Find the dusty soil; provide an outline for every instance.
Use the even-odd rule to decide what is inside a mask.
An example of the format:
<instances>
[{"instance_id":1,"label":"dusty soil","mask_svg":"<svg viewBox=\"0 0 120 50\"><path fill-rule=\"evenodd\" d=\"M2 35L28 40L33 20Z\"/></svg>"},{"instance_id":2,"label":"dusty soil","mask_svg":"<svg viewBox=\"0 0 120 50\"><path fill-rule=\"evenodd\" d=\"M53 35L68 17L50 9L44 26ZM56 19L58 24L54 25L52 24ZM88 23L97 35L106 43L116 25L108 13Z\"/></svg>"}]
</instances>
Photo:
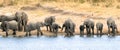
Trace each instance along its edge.
<instances>
[{"instance_id":1,"label":"dusty soil","mask_svg":"<svg viewBox=\"0 0 120 50\"><path fill-rule=\"evenodd\" d=\"M85 19L89 18L93 19L95 23L100 22L102 22L104 25L103 33L107 34L107 28L106 19L109 17L113 17L115 20L118 27L118 31L120 31L120 21L119 23L120 19L120 15L119 17L120 11L120 9L110 8L93 7L91 7L87 6L89 5L81 4L76 4L72 3L74 4L71 3L72 5L67 6L67 4L63 4L61 3L56 5L56 3L45 3L43 4L38 6L34 5L30 6L32 5L17 6L12 6L0 7L0 14L12 13L13 14L17 11L23 11L27 13L29 17L29 22L35 22L39 21L44 22L44 19L47 17L51 16L55 16L56 20L56 24L57 22L61 27L62 25L63 24L65 20L69 18L73 20L73 21L76 25L75 33L74 34L78 35L79 33L79 25L82 24ZM48 36L50 35L54 35L54 34L47 31L46 32L46 27L43 27L42 30L44 34L44 35ZM18 31L17 36L21 36L25 35L25 32L19 32ZM65 34L64 31L60 31L60 29L58 34L63 35ZM33 31L32 35L33 34L35 35L36 33L35 32L37 31ZM5 35L5 33L3 32L1 33L0 34L1 35ZM21 9L22 6L22 8L25 7L25 9ZM95 28L95 34L96 32L96 26ZM11 30L10 33L11 35ZM119 32L118 34L120 34ZM28 7L30 8L27 8ZM91 16L92 15L94 16Z\"/></svg>"}]
</instances>

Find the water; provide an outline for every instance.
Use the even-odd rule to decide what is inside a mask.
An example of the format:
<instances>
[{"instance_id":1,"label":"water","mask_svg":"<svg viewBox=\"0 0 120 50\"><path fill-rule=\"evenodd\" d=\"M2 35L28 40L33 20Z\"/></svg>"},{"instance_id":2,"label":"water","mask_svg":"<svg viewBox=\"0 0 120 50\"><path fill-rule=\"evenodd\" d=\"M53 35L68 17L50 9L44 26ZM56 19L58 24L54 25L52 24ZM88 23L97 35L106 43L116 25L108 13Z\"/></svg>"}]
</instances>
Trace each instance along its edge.
<instances>
[{"instance_id":1,"label":"water","mask_svg":"<svg viewBox=\"0 0 120 50\"><path fill-rule=\"evenodd\" d=\"M9 38L0 37L0 50L120 50L120 36L118 36L111 38L106 36L98 37L91 38L85 37L81 37L77 36L71 37L70 38L61 36L55 37L47 37L44 36L40 37L26 37L22 38L8 37Z\"/></svg>"}]
</instances>

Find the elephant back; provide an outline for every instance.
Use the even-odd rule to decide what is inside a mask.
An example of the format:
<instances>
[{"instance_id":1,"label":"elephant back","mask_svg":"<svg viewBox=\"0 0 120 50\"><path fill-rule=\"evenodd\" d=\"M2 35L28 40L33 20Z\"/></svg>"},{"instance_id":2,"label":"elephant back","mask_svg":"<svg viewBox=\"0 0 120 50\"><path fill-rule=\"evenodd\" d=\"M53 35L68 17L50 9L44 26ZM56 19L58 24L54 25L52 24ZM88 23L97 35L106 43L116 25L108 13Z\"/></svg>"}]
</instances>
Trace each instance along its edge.
<instances>
[{"instance_id":1,"label":"elephant back","mask_svg":"<svg viewBox=\"0 0 120 50\"><path fill-rule=\"evenodd\" d=\"M8 22L9 29L13 29L18 30L18 23L14 20Z\"/></svg>"},{"instance_id":2,"label":"elephant back","mask_svg":"<svg viewBox=\"0 0 120 50\"><path fill-rule=\"evenodd\" d=\"M101 22L97 22L99 23L96 23L96 28L100 30L103 28L103 24Z\"/></svg>"},{"instance_id":3,"label":"elephant back","mask_svg":"<svg viewBox=\"0 0 120 50\"><path fill-rule=\"evenodd\" d=\"M47 18L46 17L44 21L46 25L52 25L53 22L55 22L55 17L53 16L51 16Z\"/></svg>"},{"instance_id":4,"label":"elephant back","mask_svg":"<svg viewBox=\"0 0 120 50\"><path fill-rule=\"evenodd\" d=\"M111 26L114 25L115 25L115 20L114 22L113 18L108 18L107 21L107 25Z\"/></svg>"}]
</instances>

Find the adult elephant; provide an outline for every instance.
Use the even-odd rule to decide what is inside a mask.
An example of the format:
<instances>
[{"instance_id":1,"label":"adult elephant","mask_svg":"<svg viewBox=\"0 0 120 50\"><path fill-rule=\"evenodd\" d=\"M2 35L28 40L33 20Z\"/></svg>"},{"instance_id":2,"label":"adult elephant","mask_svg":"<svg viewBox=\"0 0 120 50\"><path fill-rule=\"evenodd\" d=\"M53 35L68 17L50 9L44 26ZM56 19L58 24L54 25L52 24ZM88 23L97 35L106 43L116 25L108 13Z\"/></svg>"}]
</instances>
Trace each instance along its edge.
<instances>
[{"instance_id":1,"label":"adult elephant","mask_svg":"<svg viewBox=\"0 0 120 50\"><path fill-rule=\"evenodd\" d=\"M17 20L16 19L14 15L13 15L0 15L0 22L5 21Z\"/></svg>"},{"instance_id":2,"label":"adult elephant","mask_svg":"<svg viewBox=\"0 0 120 50\"><path fill-rule=\"evenodd\" d=\"M62 31L64 27L65 29L65 33L67 33L66 36L73 36L73 34L75 31L75 23L72 23L74 22L70 19L67 19L62 26Z\"/></svg>"},{"instance_id":3,"label":"adult elephant","mask_svg":"<svg viewBox=\"0 0 120 50\"><path fill-rule=\"evenodd\" d=\"M86 19L84 22L85 27L86 25L86 29L87 35L94 35L94 21L91 19ZM91 30L92 30L92 31L91 32Z\"/></svg>"},{"instance_id":4,"label":"adult elephant","mask_svg":"<svg viewBox=\"0 0 120 50\"><path fill-rule=\"evenodd\" d=\"M48 27L51 33L51 30L52 32L51 27L53 22L55 22L55 16L52 16L45 18L44 22L48 32Z\"/></svg>"},{"instance_id":5,"label":"adult elephant","mask_svg":"<svg viewBox=\"0 0 120 50\"><path fill-rule=\"evenodd\" d=\"M14 15L8 14L3 14L5 15L0 15L0 22L9 21L16 20L16 17ZM4 28L5 27L0 28L4 31L5 31ZM2 25L1 24L1 26L2 26Z\"/></svg>"},{"instance_id":6,"label":"adult elephant","mask_svg":"<svg viewBox=\"0 0 120 50\"><path fill-rule=\"evenodd\" d=\"M26 31L25 29L26 35L27 36L31 36L31 31L36 30L37 30L37 35L38 37L40 32L42 36L43 34L41 30L41 27L45 26L44 25L44 23L42 22L37 22L35 23L31 22L27 24L26 27Z\"/></svg>"},{"instance_id":7,"label":"adult elephant","mask_svg":"<svg viewBox=\"0 0 120 50\"><path fill-rule=\"evenodd\" d=\"M108 32L109 35L110 33L110 27L112 30L112 34L115 35L115 32L118 32L117 26L113 18L112 19L111 17L107 19Z\"/></svg>"},{"instance_id":8,"label":"adult elephant","mask_svg":"<svg viewBox=\"0 0 120 50\"><path fill-rule=\"evenodd\" d=\"M26 28L25 26L26 26L28 21L28 17L26 13L24 12L19 12L21 11L15 13L16 21L18 22L18 26L19 30L21 30L22 32L23 28L24 26L24 32ZM21 23L23 27L19 27L21 26Z\"/></svg>"},{"instance_id":9,"label":"adult elephant","mask_svg":"<svg viewBox=\"0 0 120 50\"><path fill-rule=\"evenodd\" d=\"M97 32L97 36L100 35L101 37L103 29L103 24L101 22L97 22L96 24ZM100 31L100 32L99 33L99 31Z\"/></svg>"},{"instance_id":10,"label":"adult elephant","mask_svg":"<svg viewBox=\"0 0 120 50\"><path fill-rule=\"evenodd\" d=\"M9 30L13 30L13 35L16 35L16 31L18 30L18 22L17 22L14 20L10 21L3 21L1 25L2 25L1 28L2 26L6 33L6 36L8 36L8 32Z\"/></svg>"}]
</instances>

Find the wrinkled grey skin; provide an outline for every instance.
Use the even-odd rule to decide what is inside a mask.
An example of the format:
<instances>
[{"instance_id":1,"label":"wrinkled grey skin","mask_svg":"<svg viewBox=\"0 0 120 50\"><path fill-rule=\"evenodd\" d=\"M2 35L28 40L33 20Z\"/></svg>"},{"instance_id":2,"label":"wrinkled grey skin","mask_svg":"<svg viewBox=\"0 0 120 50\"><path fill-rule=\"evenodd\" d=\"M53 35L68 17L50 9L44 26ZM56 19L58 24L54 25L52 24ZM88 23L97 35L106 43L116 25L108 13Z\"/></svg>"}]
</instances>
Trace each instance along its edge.
<instances>
[{"instance_id":1,"label":"wrinkled grey skin","mask_svg":"<svg viewBox=\"0 0 120 50\"><path fill-rule=\"evenodd\" d=\"M44 25L44 23L40 22L36 22L38 23L28 23L26 26L26 31L25 29L26 35L27 36L31 36L31 31L36 30L37 30L37 35L38 37L40 32L42 36L43 34L41 30L41 27L45 26Z\"/></svg>"},{"instance_id":2,"label":"wrinkled grey skin","mask_svg":"<svg viewBox=\"0 0 120 50\"><path fill-rule=\"evenodd\" d=\"M94 21L91 19L86 19L84 22L85 27L86 25L86 29L87 35L94 35ZM91 31L92 29L92 33Z\"/></svg>"},{"instance_id":3,"label":"wrinkled grey skin","mask_svg":"<svg viewBox=\"0 0 120 50\"><path fill-rule=\"evenodd\" d=\"M67 19L62 26L62 31L65 27L65 33L67 33L66 36L73 36L73 34L75 31L75 25L71 19Z\"/></svg>"},{"instance_id":4,"label":"wrinkled grey skin","mask_svg":"<svg viewBox=\"0 0 120 50\"><path fill-rule=\"evenodd\" d=\"M83 36L84 35L84 31L85 27L84 25L80 25L79 28L80 32L80 36Z\"/></svg>"},{"instance_id":5,"label":"wrinkled grey skin","mask_svg":"<svg viewBox=\"0 0 120 50\"><path fill-rule=\"evenodd\" d=\"M108 34L110 34L110 28L112 29L112 33L114 36L117 31L118 33L117 25L116 25L114 20L112 19L114 18L108 18L107 21L108 30Z\"/></svg>"},{"instance_id":6,"label":"wrinkled grey skin","mask_svg":"<svg viewBox=\"0 0 120 50\"><path fill-rule=\"evenodd\" d=\"M9 30L13 30L13 35L16 35L16 31L18 30L18 23L14 20L10 21L3 21L1 25L3 25L0 27L5 27L3 29L5 30L6 34L6 36L8 36L8 32Z\"/></svg>"},{"instance_id":7,"label":"wrinkled grey skin","mask_svg":"<svg viewBox=\"0 0 120 50\"><path fill-rule=\"evenodd\" d=\"M15 15L17 23L18 21L19 30L22 31L24 27L24 32L26 27L24 26L26 26L28 21L28 17L26 13L24 12L16 12ZM21 26L21 23L23 27L19 27Z\"/></svg>"},{"instance_id":8,"label":"wrinkled grey skin","mask_svg":"<svg viewBox=\"0 0 120 50\"><path fill-rule=\"evenodd\" d=\"M56 35L57 37L58 29L61 28L57 23L53 23L52 26L52 33L53 31Z\"/></svg>"},{"instance_id":9,"label":"wrinkled grey skin","mask_svg":"<svg viewBox=\"0 0 120 50\"><path fill-rule=\"evenodd\" d=\"M51 30L52 32L51 27L52 23L55 22L55 17L53 16L49 16L51 17L45 18L44 22L48 32L48 27L51 33Z\"/></svg>"},{"instance_id":10,"label":"wrinkled grey skin","mask_svg":"<svg viewBox=\"0 0 120 50\"><path fill-rule=\"evenodd\" d=\"M103 28L103 24L101 22L97 22L99 23L96 23L97 32L98 33L96 34L101 36L103 32L102 33ZM99 33L99 31L100 31L100 32Z\"/></svg>"}]
</instances>

